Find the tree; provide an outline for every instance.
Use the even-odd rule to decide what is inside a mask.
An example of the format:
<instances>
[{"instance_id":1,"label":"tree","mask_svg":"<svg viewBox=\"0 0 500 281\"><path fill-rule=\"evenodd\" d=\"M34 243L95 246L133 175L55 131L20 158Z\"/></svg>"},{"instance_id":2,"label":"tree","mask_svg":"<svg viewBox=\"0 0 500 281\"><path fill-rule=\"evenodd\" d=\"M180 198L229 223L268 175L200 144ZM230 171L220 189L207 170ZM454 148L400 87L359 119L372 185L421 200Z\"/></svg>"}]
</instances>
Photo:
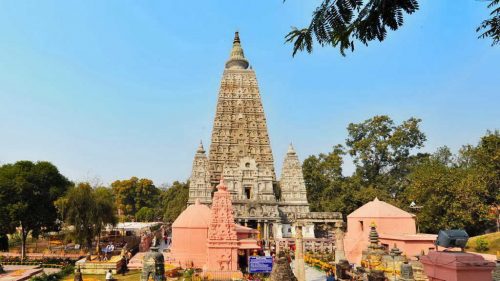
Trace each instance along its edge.
<instances>
[{"instance_id":1,"label":"tree","mask_svg":"<svg viewBox=\"0 0 500 281\"><path fill-rule=\"evenodd\" d=\"M154 209L147 207L143 207L136 213L136 217L137 221L142 222L151 222L155 221L156 218L155 211Z\"/></svg>"},{"instance_id":2,"label":"tree","mask_svg":"<svg viewBox=\"0 0 500 281\"><path fill-rule=\"evenodd\" d=\"M325 190L328 190L328 195L333 196L338 195L339 187L343 178L342 173L342 167L343 161L342 157L345 153L344 149L341 145L333 146L332 152L325 154L322 153L317 156L310 156L304 160L302 167L303 167L304 180L306 185L308 200L310 203L311 210L316 211L321 209L322 201Z\"/></svg>"},{"instance_id":3,"label":"tree","mask_svg":"<svg viewBox=\"0 0 500 281\"><path fill-rule=\"evenodd\" d=\"M485 230L485 225L491 220L489 214L489 206L483 202L483 198L487 195L488 191L484 186L480 185L476 176L470 169L465 169L455 164L450 164L440 161L441 157L431 157L427 160L414 167L409 175L409 185L405 192L409 201L414 201L423 206L417 215L418 222L420 229L425 232L436 233L442 229L464 228L472 235L479 234Z\"/></svg>"},{"instance_id":4,"label":"tree","mask_svg":"<svg viewBox=\"0 0 500 281\"><path fill-rule=\"evenodd\" d=\"M111 190L101 187L94 189L87 183L80 183L76 186L71 188L64 197L61 198L56 202L59 212L62 216L65 223L73 225L75 230L74 233L78 242L90 249L92 248L92 241L94 237L99 236L104 226L108 224L114 225L117 221L115 208L113 203Z\"/></svg>"},{"instance_id":5,"label":"tree","mask_svg":"<svg viewBox=\"0 0 500 281\"><path fill-rule=\"evenodd\" d=\"M334 47L338 47L341 54L345 57L345 51L349 49L354 50L355 46L354 41L357 40L366 45L371 41L376 40L383 41L387 35L388 29L396 30L402 26L404 22L404 13L411 14L417 11L419 6L416 0L331 0L324 0L313 13L312 19L308 27L300 29L293 27L286 37L286 42L293 42L293 56L299 51L307 50L310 54L313 49L313 40L315 39L321 46L330 45Z\"/></svg>"},{"instance_id":6,"label":"tree","mask_svg":"<svg viewBox=\"0 0 500 281\"><path fill-rule=\"evenodd\" d=\"M183 182L175 181L167 190L163 192L161 197L162 203L164 207L164 213L163 220L168 223L173 223L180 214L187 206L188 199L189 195L189 181Z\"/></svg>"},{"instance_id":7,"label":"tree","mask_svg":"<svg viewBox=\"0 0 500 281\"><path fill-rule=\"evenodd\" d=\"M498 130L493 132L489 131L481 139L478 145L474 147L470 145L463 146L459 153L457 160L459 167L466 169L473 175L477 185L481 186L486 190L485 197L481 199L485 205L490 206L492 214L495 218L496 230L500 232L500 147L500 133Z\"/></svg>"},{"instance_id":8,"label":"tree","mask_svg":"<svg viewBox=\"0 0 500 281\"><path fill-rule=\"evenodd\" d=\"M477 32L484 31L480 34L479 38L492 38L492 46L500 44L500 0L489 0L492 2L488 4L488 8L493 10L490 14L491 18L484 20L481 24L476 30Z\"/></svg>"},{"instance_id":9,"label":"tree","mask_svg":"<svg viewBox=\"0 0 500 281\"><path fill-rule=\"evenodd\" d=\"M348 125L348 136L346 143L350 155L354 158L354 162L356 166L356 172L365 181L367 185L373 185L383 187L390 194L396 194L402 191L404 176L409 172L408 167L420 158L425 157L425 155L411 155L412 150L422 148L426 138L425 134L420 131L419 124L422 120L415 118L411 118L403 122L399 125L395 125L393 120L389 117L385 115L375 116L359 124L352 123Z\"/></svg>"},{"instance_id":10,"label":"tree","mask_svg":"<svg viewBox=\"0 0 500 281\"><path fill-rule=\"evenodd\" d=\"M159 203L160 195L160 190L156 188L151 180L147 179L138 179L137 177L133 177L128 180L118 180L112 183L112 188L117 204L117 206L121 216L129 218L134 218L136 214L142 207L157 208Z\"/></svg>"},{"instance_id":11,"label":"tree","mask_svg":"<svg viewBox=\"0 0 500 281\"><path fill-rule=\"evenodd\" d=\"M344 56L347 49L354 52L356 40L365 45L374 40L383 41L387 36L388 30L398 30L404 23L405 14L414 14L419 8L418 0L323 0L313 13L309 26L305 28L292 27L292 29L285 37L286 42L293 43L293 56L299 51L305 50L310 54L313 49L313 41L316 40L321 47L329 45L339 49L340 53ZM487 0L492 2L487 7L492 9L491 18L483 21L481 25L477 28L477 32L483 31L479 38L493 38L493 45L500 43L500 0Z\"/></svg>"},{"instance_id":12,"label":"tree","mask_svg":"<svg viewBox=\"0 0 500 281\"><path fill-rule=\"evenodd\" d=\"M36 238L42 233L48 231L55 230L60 226L56 223L57 217L57 212L53 202L63 195L66 191L70 183L63 175L61 175L56 167L50 163L42 161L34 163L29 161L20 161L13 164L7 164L0 167L0 200L3 211L1 218L4 232L6 231L13 232L16 226L20 228L21 240L21 255L24 260L26 256L26 240L29 235Z\"/></svg>"}]
</instances>

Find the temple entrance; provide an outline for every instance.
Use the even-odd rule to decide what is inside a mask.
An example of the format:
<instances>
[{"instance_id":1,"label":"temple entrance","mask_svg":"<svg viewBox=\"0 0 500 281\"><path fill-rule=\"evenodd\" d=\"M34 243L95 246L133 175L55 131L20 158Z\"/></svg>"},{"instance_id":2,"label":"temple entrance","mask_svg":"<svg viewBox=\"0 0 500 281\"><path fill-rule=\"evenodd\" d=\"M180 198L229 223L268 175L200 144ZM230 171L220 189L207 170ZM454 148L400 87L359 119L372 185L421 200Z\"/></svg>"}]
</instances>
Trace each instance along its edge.
<instances>
[{"instance_id":1,"label":"temple entrance","mask_svg":"<svg viewBox=\"0 0 500 281\"><path fill-rule=\"evenodd\" d=\"M257 229L257 221L255 220L248 220L247 222L247 226L254 229Z\"/></svg>"},{"instance_id":2,"label":"temple entrance","mask_svg":"<svg viewBox=\"0 0 500 281\"><path fill-rule=\"evenodd\" d=\"M238 250L238 267L243 273L247 273L248 271L248 257L249 255L248 250Z\"/></svg>"}]
</instances>

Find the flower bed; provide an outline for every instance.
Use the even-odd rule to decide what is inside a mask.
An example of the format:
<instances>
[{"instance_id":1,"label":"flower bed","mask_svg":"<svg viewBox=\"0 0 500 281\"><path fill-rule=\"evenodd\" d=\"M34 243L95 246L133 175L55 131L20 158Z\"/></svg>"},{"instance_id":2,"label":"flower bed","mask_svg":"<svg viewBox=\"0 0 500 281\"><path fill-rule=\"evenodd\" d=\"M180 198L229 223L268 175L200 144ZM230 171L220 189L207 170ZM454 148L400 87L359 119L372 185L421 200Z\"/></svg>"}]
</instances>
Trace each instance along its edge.
<instances>
[{"instance_id":1,"label":"flower bed","mask_svg":"<svg viewBox=\"0 0 500 281\"><path fill-rule=\"evenodd\" d=\"M319 270L326 271L335 270L335 266L332 261L328 260L328 257L317 255L306 254L305 256L304 254L304 259L305 263Z\"/></svg>"}]
</instances>

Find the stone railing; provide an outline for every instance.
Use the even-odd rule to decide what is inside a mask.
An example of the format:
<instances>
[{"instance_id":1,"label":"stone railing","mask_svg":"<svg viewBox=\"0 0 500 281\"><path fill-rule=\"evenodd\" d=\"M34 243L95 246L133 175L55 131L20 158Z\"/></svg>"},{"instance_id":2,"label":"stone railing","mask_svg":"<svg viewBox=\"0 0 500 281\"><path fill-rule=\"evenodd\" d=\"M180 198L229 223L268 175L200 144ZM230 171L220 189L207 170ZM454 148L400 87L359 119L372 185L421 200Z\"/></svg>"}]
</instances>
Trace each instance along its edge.
<instances>
[{"instance_id":1,"label":"stone railing","mask_svg":"<svg viewBox=\"0 0 500 281\"><path fill-rule=\"evenodd\" d=\"M319 238L303 238L304 250L305 252L318 253L333 253L335 250L335 239ZM276 251L278 252L282 250L293 249L295 245L295 239L291 238L282 238L280 239L276 239Z\"/></svg>"}]
</instances>

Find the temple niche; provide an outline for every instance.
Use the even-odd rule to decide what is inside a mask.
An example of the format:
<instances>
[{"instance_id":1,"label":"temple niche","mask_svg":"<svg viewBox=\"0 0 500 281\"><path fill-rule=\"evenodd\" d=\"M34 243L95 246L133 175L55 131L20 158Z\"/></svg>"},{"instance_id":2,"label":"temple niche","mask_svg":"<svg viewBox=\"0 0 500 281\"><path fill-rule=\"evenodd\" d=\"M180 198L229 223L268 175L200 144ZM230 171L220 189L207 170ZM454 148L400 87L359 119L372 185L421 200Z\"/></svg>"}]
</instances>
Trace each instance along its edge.
<instances>
[{"instance_id":1,"label":"temple niche","mask_svg":"<svg viewBox=\"0 0 500 281\"><path fill-rule=\"evenodd\" d=\"M293 225L299 222L303 225L303 235L305 239L317 237L319 233L333 233L333 229L343 226L341 213L324 213L316 214L310 212L301 164L295 151L291 144L285 157L281 174L281 180L277 181L272 151L265 116L255 72L251 67L243 52L238 32L236 32L229 60L226 62L220 86L208 158L201 144L195 155L189 190L189 204L193 204L197 200L208 205L212 204L212 191L222 178L227 185L233 204L234 222L259 230L263 240L291 238L296 234ZM276 196L279 189L281 196Z\"/></svg>"}]
</instances>

